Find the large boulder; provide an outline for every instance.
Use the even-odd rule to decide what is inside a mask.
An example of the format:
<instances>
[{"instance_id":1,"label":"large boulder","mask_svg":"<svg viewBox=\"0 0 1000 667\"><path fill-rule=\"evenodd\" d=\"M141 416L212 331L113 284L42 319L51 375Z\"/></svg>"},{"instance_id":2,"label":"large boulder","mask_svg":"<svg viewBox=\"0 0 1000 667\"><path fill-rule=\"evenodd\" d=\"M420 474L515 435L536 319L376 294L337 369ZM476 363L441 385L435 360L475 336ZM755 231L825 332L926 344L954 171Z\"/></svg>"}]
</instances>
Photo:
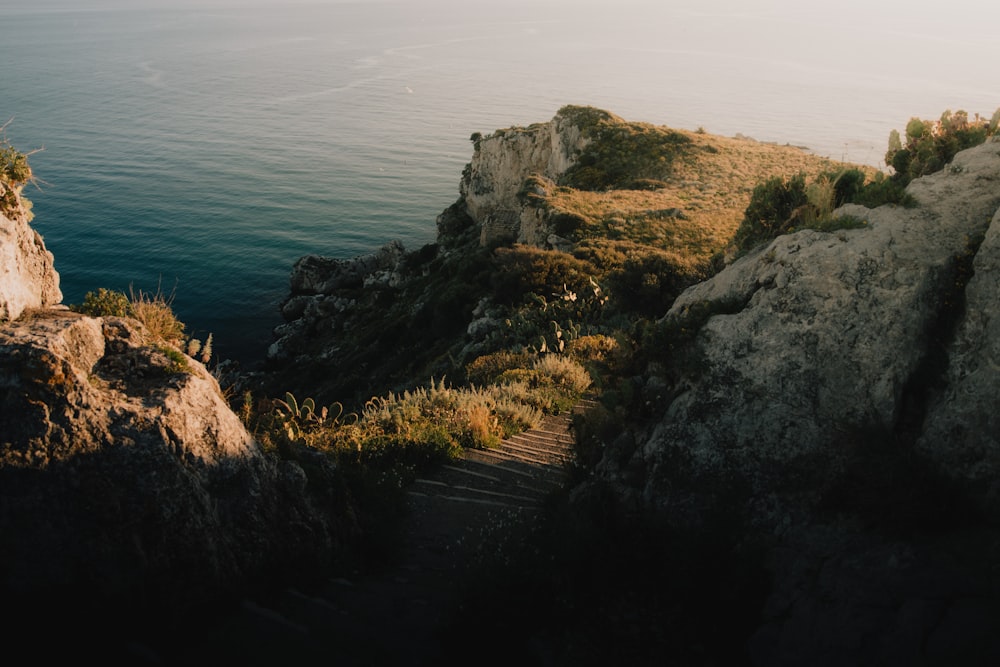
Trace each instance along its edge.
<instances>
[{"instance_id":1,"label":"large boulder","mask_svg":"<svg viewBox=\"0 0 1000 667\"><path fill-rule=\"evenodd\" d=\"M12 206L0 206L0 321L17 319L26 308L47 307L61 302L62 296L59 286L59 277L54 267L53 255L47 249L42 238L29 224L29 214L16 188L0 182L0 201L14 201Z\"/></svg>"},{"instance_id":2,"label":"large boulder","mask_svg":"<svg viewBox=\"0 0 1000 667\"><path fill-rule=\"evenodd\" d=\"M778 238L732 263L715 277L682 293L660 325L691 337L669 354L677 375L646 380L647 398L662 409L662 417L632 440L609 448L597 471L637 503L687 529L716 531L723 516L731 539L758 554L774 578L749 650L757 664L986 664L999 660L1000 582L994 572L1000 548L998 476L1000 446L996 396L1000 388L996 323L1000 302L997 267L1000 262L1000 142L994 140L959 154L943 171L912 182L907 191L920 203L916 208L847 206L834 213L866 220L866 227L829 232L805 231Z\"/></svg>"},{"instance_id":3,"label":"large boulder","mask_svg":"<svg viewBox=\"0 0 1000 667\"><path fill-rule=\"evenodd\" d=\"M738 260L710 280L687 289L675 302L662 323L701 327L690 351L689 372L676 386L665 415L639 454L655 480L664 463L678 454L696 475L724 469L740 473L761 495L790 484L790 473L825 476L844 462L844 441L860 432L881 431L907 437L912 442L923 425L924 406L942 372L943 345L957 326L982 326L996 306L996 294L977 286L988 279L984 271L970 286L978 296L964 313L956 306L963 301L972 266L990 266L995 242L980 244L985 235L996 237L991 225L1000 203L1000 141L958 154L950 168L912 183L909 190L921 204L915 208L887 206L872 210L852 205L835 212L867 220L865 228L823 233L809 230L781 237ZM961 408L977 414L991 413L992 395L984 393ZM767 523L784 518L770 502L753 519ZM652 482L644 491L651 502L665 501ZM806 494L821 489L803 476L800 490ZM963 363L989 368L987 358Z\"/></svg>"},{"instance_id":4,"label":"large boulder","mask_svg":"<svg viewBox=\"0 0 1000 667\"><path fill-rule=\"evenodd\" d=\"M153 337L137 321L121 318L91 318L63 309L29 311L0 328L0 586L5 602L20 607L25 620L40 611L51 629L59 618L80 626L99 618L103 624L143 618L147 628L156 625L152 618L180 620L273 576L316 570L333 556L339 537L327 514L337 501L332 484L319 494L310 492L302 466L266 455L229 407L214 377L199 363ZM311 476L323 474L324 458L310 463Z\"/></svg>"}]
</instances>

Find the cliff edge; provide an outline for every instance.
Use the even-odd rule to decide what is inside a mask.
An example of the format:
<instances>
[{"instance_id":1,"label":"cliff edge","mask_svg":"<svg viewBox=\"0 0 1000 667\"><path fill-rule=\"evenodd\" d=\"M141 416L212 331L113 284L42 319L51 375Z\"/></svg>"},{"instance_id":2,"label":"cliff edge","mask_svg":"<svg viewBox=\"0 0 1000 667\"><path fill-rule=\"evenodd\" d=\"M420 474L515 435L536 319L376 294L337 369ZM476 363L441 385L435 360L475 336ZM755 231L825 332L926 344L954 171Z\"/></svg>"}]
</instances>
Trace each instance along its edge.
<instances>
[{"instance_id":1,"label":"cliff edge","mask_svg":"<svg viewBox=\"0 0 1000 667\"><path fill-rule=\"evenodd\" d=\"M25 309L46 307L61 303L62 294L59 288L59 277L54 267L54 259L52 253L48 251L41 236L29 226L30 215L20 196L21 188L0 180L0 202L11 203L0 207L0 282L0 321L16 319Z\"/></svg>"},{"instance_id":2,"label":"cliff edge","mask_svg":"<svg viewBox=\"0 0 1000 667\"><path fill-rule=\"evenodd\" d=\"M322 456L283 461L265 453L229 407L217 380L205 367L130 318L85 316L62 306L51 254L29 224L19 198L0 220L4 227L2 250L4 277L0 308L8 317L0 323L0 583L11 640L41 656L85 655L90 648L106 656L144 641L163 641L187 625L191 637L201 621L260 582L299 577L329 566L352 527L333 518L345 515L337 474ZM303 461L314 481L323 480L318 491L310 488Z\"/></svg>"}]
</instances>

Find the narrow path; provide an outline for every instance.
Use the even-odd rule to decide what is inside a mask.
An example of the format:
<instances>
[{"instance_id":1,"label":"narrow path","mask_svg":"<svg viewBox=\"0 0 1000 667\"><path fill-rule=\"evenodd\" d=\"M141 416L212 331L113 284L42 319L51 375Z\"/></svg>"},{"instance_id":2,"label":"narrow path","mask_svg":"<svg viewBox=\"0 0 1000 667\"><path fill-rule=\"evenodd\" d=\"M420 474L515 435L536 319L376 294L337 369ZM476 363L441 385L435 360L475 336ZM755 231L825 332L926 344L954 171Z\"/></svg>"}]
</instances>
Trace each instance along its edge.
<instances>
[{"instance_id":1,"label":"narrow path","mask_svg":"<svg viewBox=\"0 0 1000 667\"><path fill-rule=\"evenodd\" d=\"M501 549L505 539L516 539L543 512L546 499L566 483L569 463L573 461L572 413L545 417L539 427L507 439L494 450L468 450L463 457L414 482L408 489L401 550L395 563L385 571L352 579L329 580L322 590L308 592L288 589L266 608L246 601L238 613L213 630L209 646L197 646L196 655L181 650L178 659L219 660L234 664L409 666L440 665L441 648L447 644L449 621L460 612L463 576L493 549ZM594 403L586 398L574 408L573 413L587 411Z\"/></svg>"}]
</instances>

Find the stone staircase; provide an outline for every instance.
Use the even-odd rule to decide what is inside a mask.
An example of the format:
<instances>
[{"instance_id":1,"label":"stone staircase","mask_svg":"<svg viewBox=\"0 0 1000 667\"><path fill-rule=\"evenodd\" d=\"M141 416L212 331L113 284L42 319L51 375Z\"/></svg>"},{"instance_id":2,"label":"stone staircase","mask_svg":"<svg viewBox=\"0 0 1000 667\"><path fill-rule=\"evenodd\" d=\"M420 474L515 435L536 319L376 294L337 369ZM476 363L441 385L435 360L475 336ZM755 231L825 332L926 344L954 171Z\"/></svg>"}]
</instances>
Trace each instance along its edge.
<instances>
[{"instance_id":1,"label":"stone staircase","mask_svg":"<svg viewBox=\"0 0 1000 667\"><path fill-rule=\"evenodd\" d=\"M450 620L459 614L465 574L495 550L502 550L506 540L519 539L544 510L548 497L565 486L573 456L572 416L596 405L592 399L582 399L571 413L545 417L539 427L505 440L494 450L469 450L461 458L414 482L407 492L406 514L398 559L379 572L328 581L321 590L305 591L287 589L265 603L248 600L234 613L203 634L205 638L185 647L181 636L168 661L153 660L149 663L168 664L214 661L245 665L442 665Z\"/></svg>"}]
</instances>

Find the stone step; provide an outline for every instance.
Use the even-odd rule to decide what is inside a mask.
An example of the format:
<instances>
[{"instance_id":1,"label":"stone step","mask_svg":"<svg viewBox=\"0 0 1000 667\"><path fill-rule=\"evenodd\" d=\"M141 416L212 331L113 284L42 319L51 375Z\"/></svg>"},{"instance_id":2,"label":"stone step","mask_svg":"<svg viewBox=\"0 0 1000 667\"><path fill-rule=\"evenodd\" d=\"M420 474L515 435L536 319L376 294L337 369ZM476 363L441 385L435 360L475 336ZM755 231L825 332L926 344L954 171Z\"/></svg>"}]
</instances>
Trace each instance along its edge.
<instances>
[{"instance_id":1,"label":"stone step","mask_svg":"<svg viewBox=\"0 0 1000 667\"><path fill-rule=\"evenodd\" d=\"M572 451L566 448L553 446L546 446L533 440L522 438L519 436L514 436L502 442L504 446L529 455L537 456L541 458L548 458L555 462L563 462L573 458Z\"/></svg>"},{"instance_id":2,"label":"stone step","mask_svg":"<svg viewBox=\"0 0 1000 667\"><path fill-rule=\"evenodd\" d=\"M575 456L572 417L598 405L584 400L569 413L545 416L537 428L507 438L496 449L466 450L461 458L439 467L418 479L406 490L406 514L398 552L384 569L331 580L307 592L289 588L263 602L248 602L212 631L212 645L191 650L178 656L189 661L252 664L297 664L388 665L411 664L414 656L426 656L430 665L441 641L436 632L443 625L443 615L459 604L459 580L469 563L493 545L495 533L528 526L540 515L549 496L563 487Z\"/></svg>"},{"instance_id":3,"label":"stone step","mask_svg":"<svg viewBox=\"0 0 1000 667\"><path fill-rule=\"evenodd\" d=\"M539 496L538 495L551 493L554 489L552 480L547 477L526 476L517 471L513 471L493 463L479 462L466 459L457 462L453 465L444 466L434 474L434 479L459 486L476 486L483 489L505 493Z\"/></svg>"},{"instance_id":4,"label":"stone step","mask_svg":"<svg viewBox=\"0 0 1000 667\"><path fill-rule=\"evenodd\" d=\"M571 445L576 441L572 433L552 427L547 428L543 424L542 426L531 429L520 434L526 437L533 437L561 443Z\"/></svg>"},{"instance_id":5,"label":"stone step","mask_svg":"<svg viewBox=\"0 0 1000 667\"><path fill-rule=\"evenodd\" d=\"M424 497L434 497L454 502L463 503L469 503L493 507L498 507L516 509L524 509L538 507L537 501L531 500L516 502L509 498L502 498L498 497L490 498L486 498L478 497L473 494L453 493L428 493L411 489L406 492L410 495Z\"/></svg>"},{"instance_id":6,"label":"stone step","mask_svg":"<svg viewBox=\"0 0 1000 667\"><path fill-rule=\"evenodd\" d=\"M533 431L528 431L510 436L506 440L520 440L526 442L535 443L540 446L562 449L566 451L572 451L575 444L575 438L571 436L559 437Z\"/></svg>"},{"instance_id":7,"label":"stone step","mask_svg":"<svg viewBox=\"0 0 1000 667\"><path fill-rule=\"evenodd\" d=\"M501 502L522 502L532 504L536 503L539 499L537 495L531 496L458 484L454 484L443 481L419 478L414 483L425 495L436 494L444 497L453 496L467 496L474 498L494 499ZM427 487L426 491L421 487Z\"/></svg>"},{"instance_id":8,"label":"stone step","mask_svg":"<svg viewBox=\"0 0 1000 667\"><path fill-rule=\"evenodd\" d=\"M531 456L519 453L509 448L505 448L504 442L497 447L483 450L478 450L483 456L501 459L518 461L545 468L551 466L552 463L536 456Z\"/></svg>"}]
</instances>

